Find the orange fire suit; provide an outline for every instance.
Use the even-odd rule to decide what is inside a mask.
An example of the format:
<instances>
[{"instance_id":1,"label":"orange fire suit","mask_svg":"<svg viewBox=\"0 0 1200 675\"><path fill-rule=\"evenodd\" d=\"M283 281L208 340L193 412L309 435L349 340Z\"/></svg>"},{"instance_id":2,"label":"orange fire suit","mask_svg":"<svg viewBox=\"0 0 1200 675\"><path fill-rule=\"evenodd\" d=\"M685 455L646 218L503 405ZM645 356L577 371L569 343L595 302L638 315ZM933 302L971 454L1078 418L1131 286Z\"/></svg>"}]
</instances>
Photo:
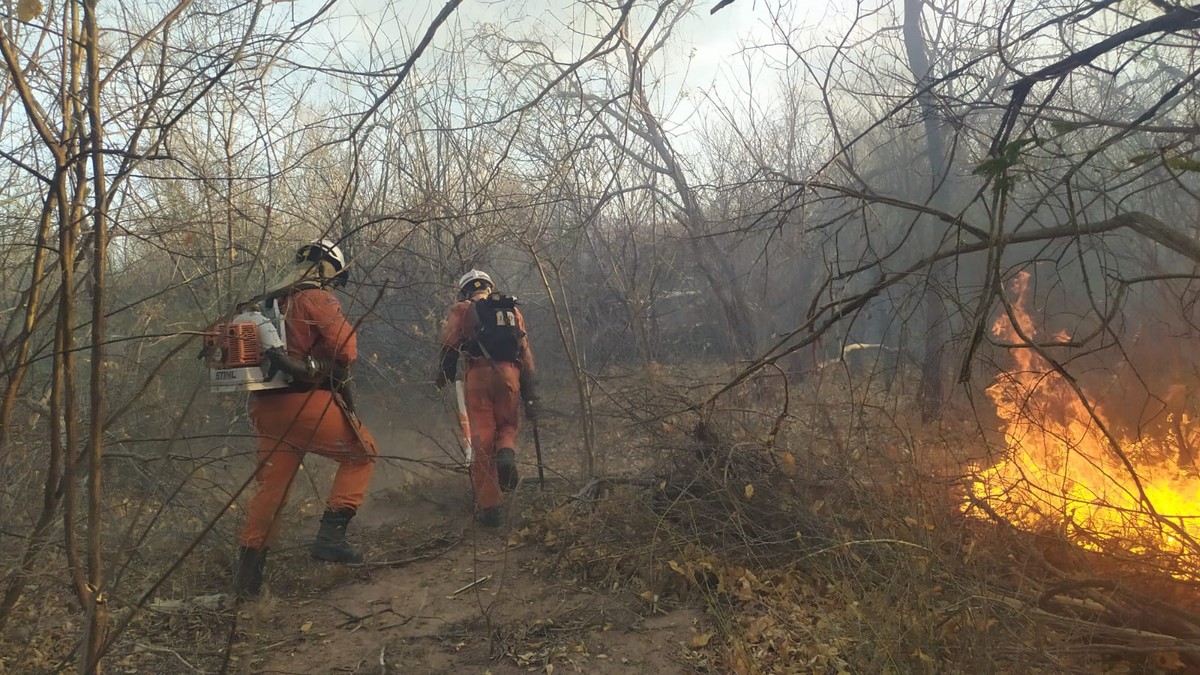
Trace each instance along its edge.
<instances>
[{"instance_id":1,"label":"orange fire suit","mask_svg":"<svg viewBox=\"0 0 1200 675\"><path fill-rule=\"evenodd\" d=\"M251 395L250 413L258 436L258 467L255 475L257 490L251 502L240 538L241 546L261 549L272 539L289 489L305 453L312 452L335 461L339 464L326 505L331 509L358 508L362 503L375 467L376 445L367 428L340 408L329 385L301 385L287 389L256 392ZM310 356L329 360L348 368L357 357L357 341L353 328L343 315L340 303L331 291L316 286L295 291L280 300L280 310L285 319L287 349L292 356L302 360Z\"/></svg>"},{"instance_id":2,"label":"orange fire suit","mask_svg":"<svg viewBox=\"0 0 1200 675\"><path fill-rule=\"evenodd\" d=\"M519 362L491 361L486 357L468 355L463 349L476 333L478 318L472 308L472 300L484 297L487 293L480 293L471 299L460 301L451 307L441 338L442 350L461 351L466 358L465 397L472 438L473 458L470 470L476 506L481 510L499 506L502 500L495 459L497 450L505 448L515 449L519 429L522 377L532 377L535 368L533 353L527 337L522 336ZM515 310L518 330L525 334L525 323L520 310Z\"/></svg>"}]
</instances>

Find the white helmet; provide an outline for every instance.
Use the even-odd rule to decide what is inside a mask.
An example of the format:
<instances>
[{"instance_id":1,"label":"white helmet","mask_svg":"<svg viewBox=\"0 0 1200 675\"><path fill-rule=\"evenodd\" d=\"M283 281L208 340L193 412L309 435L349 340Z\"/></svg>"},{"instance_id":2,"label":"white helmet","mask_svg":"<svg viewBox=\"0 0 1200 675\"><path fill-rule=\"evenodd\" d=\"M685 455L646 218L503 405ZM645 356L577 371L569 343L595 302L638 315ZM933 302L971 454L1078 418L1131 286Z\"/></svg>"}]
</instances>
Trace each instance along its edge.
<instances>
[{"instance_id":1,"label":"white helmet","mask_svg":"<svg viewBox=\"0 0 1200 675\"><path fill-rule=\"evenodd\" d=\"M465 298L486 287L494 288L495 286L490 276L486 273L477 269L472 269L460 277L458 284L460 295Z\"/></svg>"},{"instance_id":2,"label":"white helmet","mask_svg":"<svg viewBox=\"0 0 1200 675\"><path fill-rule=\"evenodd\" d=\"M343 286L348 280L348 272L344 255L340 248L333 242L327 239L322 239L302 246L298 249L295 258L296 263L311 262L328 262L332 265L334 273L331 278L332 283Z\"/></svg>"}]
</instances>

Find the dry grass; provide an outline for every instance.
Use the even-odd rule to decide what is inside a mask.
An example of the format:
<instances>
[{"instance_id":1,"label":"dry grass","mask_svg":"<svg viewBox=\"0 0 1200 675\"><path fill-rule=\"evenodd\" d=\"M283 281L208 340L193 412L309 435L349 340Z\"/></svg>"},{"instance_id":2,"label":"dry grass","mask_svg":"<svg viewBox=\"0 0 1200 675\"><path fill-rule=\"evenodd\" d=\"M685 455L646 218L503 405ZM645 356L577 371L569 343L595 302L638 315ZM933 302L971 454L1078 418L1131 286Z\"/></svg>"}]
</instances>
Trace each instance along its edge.
<instances>
[{"instance_id":1,"label":"dry grass","mask_svg":"<svg viewBox=\"0 0 1200 675\"><path fill-rule=\"evenodd\" d=\"M702 603L719 629L696 647L717 655L711 672L762 673L825 672L936 673L1024 672L1165 672L1184 668L1196 645L1185 637L1131 631L1116 607L1079 613L1080 594L1067 587L1061 597L1047 595L1067 574L1079 577L1120 572L1113 562L1083 553L1053 535L1023 533L964 514L964 493L957 481L966 460L982 455L982 429L964 407L959 420L931 430L909 426L905 399L869 387L854 389L827 382L803 394L794 389L786 413L779 414L780 399L751 384L732 405L696 417L690 429L681 420L654 430L657 446L670 449L652 469L608 488L596 502L563 504L536 515L522 535L540 542L549 555L544 563L558 573L605 588L628 587L642 596L647 614L678 603ZM1124 583L1150 590L1144 577L1112 576L1108 591ZM1164 583L1181 601L1181 587L1159 578L1156 595L1162 599Z\"/></svg>"},{"instance_id":2,"label":"dry grass","mask_svg":"<svg viewBox=\"0 0 1200 675\"><path fill-rule=\"evenodd\" d=\"M902 393L833 379L793 386L784 398L776 380L753 382L701 412L681 412L683 402L702 400L716 385L698 385L695 371L655 373L649 386L632 387L637 378L611 380L598 401L600 444L615 480L551 490L532 501L508 544L536 550L527 565L545 579L632 599L630 611L646 620L682 607L703 607L709 620L675 658L690 672L795 673L1169 672L1187 669L1199 652L1191 610L1198 600L1190 587L1073 547L1053 533L1024 533L964 513L964 492L958 483L965 460L982 456L984 426L966 405L935 429L911 424L910 403ZM229 494L244 458L235 444L192 449L193 457L150 466L136 462L111 489L130 492L153 476L153 488L108 513L110 533L131 533L111 555L117 583L110 603L117 616L131 607ZM250 671L287 634L268 602L242 618L227 608L167 604L143 612L114 647L110 663L117 672ZM50 673L70 664L78 640L79 616L67 579L67 563L55 532L13 620L0 637L0 673ZM156 600L200 598L228 589L236 518L225 518L160 589ZM286 597L316 598L334 586L368 578L352 571L339 576L311 565L304 554L305 527L288 524L289 540L273 557L269 582ZM555 626L533 623L508 625L491 656L520 664L530 644L550 655L583 631L596 629L597 617L563 615ZM394 558L445 531L374 532L375 557ZM29 512L20 510L3 532L0 566L14 570ZM555 441L547 456L561 471L577 447L569 438L569 417L546 422ZM9 481L4 505L35 504L36 489L19 493Z\"/></svg>"}]
</instances>

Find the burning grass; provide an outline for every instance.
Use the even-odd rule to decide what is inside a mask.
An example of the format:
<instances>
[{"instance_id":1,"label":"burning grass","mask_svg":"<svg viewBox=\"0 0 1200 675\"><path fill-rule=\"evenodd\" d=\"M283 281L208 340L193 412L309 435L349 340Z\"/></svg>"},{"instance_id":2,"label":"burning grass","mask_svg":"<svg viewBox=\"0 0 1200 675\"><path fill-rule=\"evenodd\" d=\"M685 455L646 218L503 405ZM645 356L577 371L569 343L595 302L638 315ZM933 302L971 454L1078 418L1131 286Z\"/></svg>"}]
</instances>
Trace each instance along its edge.
<instances>
[{"instance_id":1,"label":"burning grass","mask_svg":"<svg viewBox=\"0 0 1200 675\"><path fill-rule=\"evenodd\" d=\"M521 536L544 546L548 570L600 588L631 590L642 597L647 615L678 604L701 603L718 627L712 636L699 635L690 650L712 654L700 672L770 673L799 672L1127 672L1131 669L1170 672L1195 665L1200 654L1200 619L1191 615L1199 599L1189 583L1108 553L1081 548L1062 526L1028 527L999 513L977 492L985 482L962 483L967 458L979 458L985 435L978 420L966 419L934 429L907 425L909 402L881 392L838 382L807 392L795 390L779 425L781 399L750 391L724 411L712 410L687 433L681 421L654 440L663 453L653 470L607 484L599 498L572 502L532 514ZM963 517L963 503L972 505L989 519Z\"/></svg>"},{"instance_id":2,"label":"burning grass","mask_svg":"<svg viewBox=\"0 0 1200 675\"><path fill-rule=\"evenodd\" d=\"M971 504L987 504L986 513L1032 531L1059 531L1072 542L1087 549L1136 558L1185 580L1200 581L1200 481L1191 462L1191 443L1196 430L1184 409L1163 404L1160 423L1132 429L1113 413L1127 402L1117 396L1122 380L1110 381L1099 394L1050 360L1047 348L1035 347L1038 332L1028 308L1030 300L1029 275L1017 276L1011 288L1016 301L993 324L993 336L1012 346L1014 367L1000 374L987 392L1002 422L1005 446L996 462L978 469L971 480ZM1051 343L1069 344L1069 336L1059 333ZM1127 367L1125 380L1134 374Z\"/></svg>"}]
</instances>

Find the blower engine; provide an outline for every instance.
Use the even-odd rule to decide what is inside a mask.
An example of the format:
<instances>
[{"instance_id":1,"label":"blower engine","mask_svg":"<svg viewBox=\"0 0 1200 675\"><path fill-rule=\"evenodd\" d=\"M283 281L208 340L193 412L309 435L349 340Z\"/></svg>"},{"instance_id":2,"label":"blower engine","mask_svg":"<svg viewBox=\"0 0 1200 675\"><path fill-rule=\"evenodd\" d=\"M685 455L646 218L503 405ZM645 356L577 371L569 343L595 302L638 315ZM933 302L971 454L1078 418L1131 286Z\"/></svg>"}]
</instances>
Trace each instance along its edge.
<instances>
[{"instance_id":1,"label":"blower engine","mask_svg":"<svg viewBox=\"0 0 1200 675\"><path fill-rule=\"evenodd\" d=\"M258 391L289 387L290 380L283 371L273 367L266 355L268 350L280 349L286 352L286 336L285 325L275 299L267 301L264 311L253 305L245 307L227 323L218 324L205 334L205 353L208 358L210 390L215 393Z\"/></svg>"}]
</instances>

